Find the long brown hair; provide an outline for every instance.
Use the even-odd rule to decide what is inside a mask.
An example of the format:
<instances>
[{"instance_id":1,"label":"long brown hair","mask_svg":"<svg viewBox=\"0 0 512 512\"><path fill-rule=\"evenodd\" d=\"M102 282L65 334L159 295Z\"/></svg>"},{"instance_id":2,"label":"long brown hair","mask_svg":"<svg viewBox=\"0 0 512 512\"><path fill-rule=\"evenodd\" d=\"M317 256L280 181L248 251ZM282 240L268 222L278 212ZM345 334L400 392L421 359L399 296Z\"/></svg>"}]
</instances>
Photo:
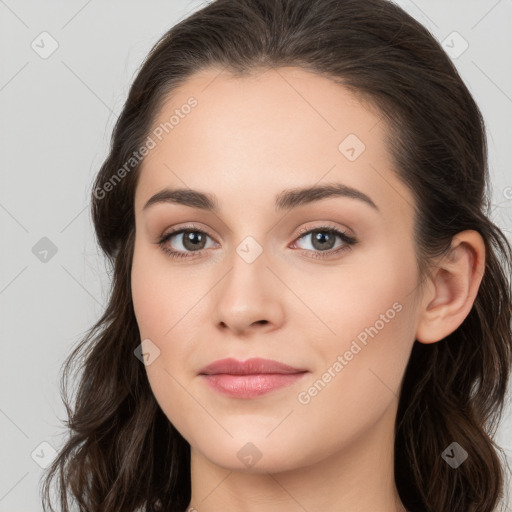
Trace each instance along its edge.
<instances>
[{"instance_id":1,"label":"long brown hair","mask_svg":"<svg viewBox=\"0 0 512 512\"><path fill-rule=\"evenodd\" d=\"M429 273L431 258L445 254L455 233L468 229L478 230L486 244L485 272L474 305L462 325L442 341L428 345L415 341L402 384L395 430L395 478L401 501L412 512L493 512L503 498L505 474L501 448L492 440L502 413L512 361L510 276L512 249L504 234L490 219L490 196L485 125L480 111L449 57L428 30L396 5L386 0L216 0L174 26L155 44L139 70L113 132L110 151L97 176L92 191L92 213L97 239L113 271L109 302L105 312L65 361L60 388L67 411L70 436L47 471L42 489L44 510L51 506L50 493L52 479L58 477L58 498L62 511L70 511L70 500L83 512L185 511L190 499L190 446L164 415L151 392L144 366L133 353L141 342L132 304L130 277L135 236L134 197L140 163L129 160L147 138L159 109L169 94L196 72L213 66L243 77L263 67L298 66L329 78L347 88L377 110L387 128L387 144L398 175L415 195L415 241L422 277ZM468 452L468 458L455 470L444 461L441 454L454 440ZM81 371L72 407L67 387L74 366Z\"/></svg>"}]
</instances>

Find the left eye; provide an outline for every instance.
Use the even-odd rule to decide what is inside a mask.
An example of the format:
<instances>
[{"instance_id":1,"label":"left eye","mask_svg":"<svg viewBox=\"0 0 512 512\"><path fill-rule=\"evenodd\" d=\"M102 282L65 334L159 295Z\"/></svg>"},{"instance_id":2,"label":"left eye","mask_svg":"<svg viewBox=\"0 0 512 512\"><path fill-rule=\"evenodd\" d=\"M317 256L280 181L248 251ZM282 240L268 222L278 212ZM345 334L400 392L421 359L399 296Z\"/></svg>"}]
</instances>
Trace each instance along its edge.
<instances>
[{"instance_id":1,"label":"left eye","mask_svg":"<svg viewBox=\"0 0 512 512\"><path fill-rule=\"evenodd\" d=\"M349 236L345 233L331 227L322 227L309 230L302 234L297 240L305 239L306 237L310 238L313 251L324 252L336 251L341 245L345 244L346 246L353 245L356 241L354 238ZM341 240L341 244L336 247L335 246L336 237ZM309 249L304 247L300 247L304 249Z\"/></svg>"}]
</instances>

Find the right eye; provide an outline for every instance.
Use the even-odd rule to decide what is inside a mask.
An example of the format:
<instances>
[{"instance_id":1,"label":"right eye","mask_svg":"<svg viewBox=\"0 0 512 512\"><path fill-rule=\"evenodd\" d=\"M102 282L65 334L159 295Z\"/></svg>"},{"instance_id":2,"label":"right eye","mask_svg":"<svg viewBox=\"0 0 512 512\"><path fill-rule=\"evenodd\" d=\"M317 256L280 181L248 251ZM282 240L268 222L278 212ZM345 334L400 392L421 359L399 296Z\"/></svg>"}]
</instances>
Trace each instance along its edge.
<instances>
[{"instance_id":1,"label":"right eye","mask_svg":"<svg viewBox=\"0 0 512 512\"><path fill-rule=\"evenodd\" d=\"M179 228L166 234L160 239L158 243L163 251L168 255L174 258L192 257L191 253L201 253L202 250L206 249L205 245L207 238L211 238L205 231L192 227L186 228ZM173 238L176 238L178 249L173 249L168 246L172 245Z\"/></svg>"}]
</instances>

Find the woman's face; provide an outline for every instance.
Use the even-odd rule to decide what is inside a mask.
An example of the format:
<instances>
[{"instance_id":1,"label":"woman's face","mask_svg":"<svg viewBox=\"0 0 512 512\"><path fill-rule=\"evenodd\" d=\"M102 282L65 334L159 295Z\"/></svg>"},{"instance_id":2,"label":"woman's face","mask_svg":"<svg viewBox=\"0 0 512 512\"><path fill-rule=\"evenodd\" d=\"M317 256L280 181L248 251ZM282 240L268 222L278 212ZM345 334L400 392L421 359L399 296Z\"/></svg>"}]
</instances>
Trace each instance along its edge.
<instances>
[{"instance_id":1,"label":"woman's face","mask_svg":"<svg viewBox=\"0 0 512 512\"><path fill-rule=\"evenodd\" d=\"M391 444L400 384L415 337L418 320L417 299L419 279L413 242L413 197L396 175L384 142L385 127L378 116L363 107L350 92L327 79L292 66L263 72L249 78L233 78L214 69L195 75L169 97L159 113L147 143L149 151L143 163L135 197L136 235L132 273L133 300L151 387L162 410L195 451L218 466L257 472L287 470L320 461L337 453L347 454L371 438ZM263 368L247 367L254 375L200 375L205 366L225 358L237 359L264 358L284 363L303 373L262 375ZM184 193L161 195L145 207L150 198L165 189ZM300 191L330 185L331 193ZM189 193L205 194L217 209L210 209L205 199ZM179 231L159 246L159 241L172 231ZM172 257L166 250L174 251L182 257Z\"/></svg>"}]
</instances>

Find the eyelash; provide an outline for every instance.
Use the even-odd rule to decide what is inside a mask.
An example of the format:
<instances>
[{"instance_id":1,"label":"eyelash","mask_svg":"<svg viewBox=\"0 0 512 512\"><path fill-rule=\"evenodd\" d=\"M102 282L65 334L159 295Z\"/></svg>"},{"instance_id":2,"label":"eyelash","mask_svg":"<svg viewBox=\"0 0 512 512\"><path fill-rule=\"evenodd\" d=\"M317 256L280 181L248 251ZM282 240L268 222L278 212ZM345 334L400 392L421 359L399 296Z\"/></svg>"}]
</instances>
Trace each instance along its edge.
<instances>
[{"instance_id":1,"label":"eyelash","mask_svg":"<svg viewBox=\"0 0 512 512\"><path fill-rule=\"evenodd\" d=\"M317 259L327 258L334 255L349 250L354 244L358 243L357 239L336 228L329 226L321 226L310 229L305 228L299 232L296 241L309 234L317 232L325 232L336 235L346 244L338 248L327 251L314 251L303 249L304 251L314 253L310 256ZM165 254L173 258L184 258L195 257L191 255L199 255L205 250L184 252L171 250L166 244L172 236L186 232L198 232L212 238L207 232L194 226L181 227L164 235L157 243Z\"/></svg>"}]
</instances>

